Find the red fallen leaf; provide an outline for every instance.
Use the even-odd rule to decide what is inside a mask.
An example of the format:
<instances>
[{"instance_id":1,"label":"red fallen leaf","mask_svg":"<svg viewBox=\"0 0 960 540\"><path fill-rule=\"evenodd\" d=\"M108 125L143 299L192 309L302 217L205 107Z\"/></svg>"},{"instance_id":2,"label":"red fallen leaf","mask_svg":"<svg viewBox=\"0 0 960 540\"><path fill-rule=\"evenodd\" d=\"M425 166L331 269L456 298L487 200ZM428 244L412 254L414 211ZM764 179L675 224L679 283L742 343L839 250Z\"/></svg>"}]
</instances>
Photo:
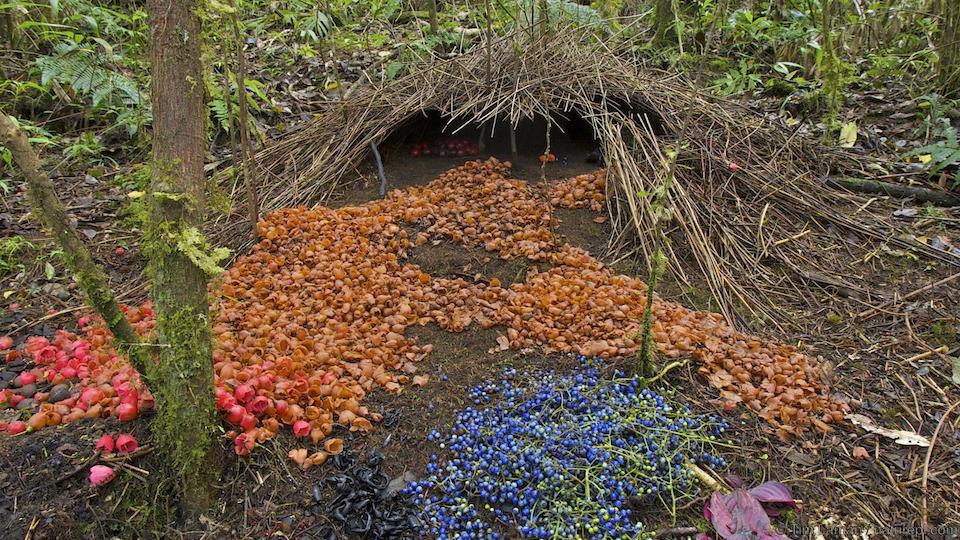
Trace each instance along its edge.
<instances>
[{"instance_id":1,"label":"red fallen leaf","mask_svg":"<svg viewBox=\"0 0 960 540\"><path fill-rule=\"evenodd\" d=\"M95 445L95 449L100 451L104 453L112 453L115 447L115 443L113 437L109 434L104 434Z\"/></svg>"},{"instance_id":2,"label":"red fallen leaf","mask_svg":"<svg viewBox=\"0 0 960 540\"><path fill-rule=\"evenodd\" d=\"M858 446L853 449L853 456L855 459L866 460L870 460L870 454L864 447Z\"/></svg>"},{"instance_id":3,"label":"red fallen leaf","mask_svg":"<svg viewBox=\"0 0 960 540\"><path fill-rule=\"evenodd\" d=\"M119 434L116 440L116 448L119 453L128 453L136 451L138 448L138 442L131 434Z\"/></svg>"},{"instance_id":4,"label":"red fallen leaf","mask_svg":"<svg viewBox=\"0 0 960 540\"><path fill-rule=\"evenodd\" d=\"M114 470L108 466L100 465L94 465L90 470L89 479L92 485L97 486L105 485L113 480L116 475Z\"/></svg>"},{"instance_id":5,"label":"red fallen leaf","mask_svg":"<svg viewBox=\"0 0 960 540\"><path fill-rule=\"evenodd\" d=\"M776 515L774 510L766 508L763 504L785 504L796 507L796 503L788 487L778 482L769 482L748 490L741 488L742 482L738 477L731 477L728 482L736 488L731 494L714 493L704 509L704 517L709 520L720 538L724 540L738 540L746 538L756 538L760 540L791 540L787 537L771 530L770 515Z\"/></svg>"},{"instance_id":6,"label":"red fallen leaf","mask_svg":"<svg viewBox=\"0 0 960 540\"><path fill-rule=\"evenodd\" d=\"M797 505L788 486L778 482L767 482L749 490L749 493L763 505L770 504L783 504L796 509ZM768 515L773 516L779 515L778 510L764 506L764 508Z\"/></svg>"}]
</instances>

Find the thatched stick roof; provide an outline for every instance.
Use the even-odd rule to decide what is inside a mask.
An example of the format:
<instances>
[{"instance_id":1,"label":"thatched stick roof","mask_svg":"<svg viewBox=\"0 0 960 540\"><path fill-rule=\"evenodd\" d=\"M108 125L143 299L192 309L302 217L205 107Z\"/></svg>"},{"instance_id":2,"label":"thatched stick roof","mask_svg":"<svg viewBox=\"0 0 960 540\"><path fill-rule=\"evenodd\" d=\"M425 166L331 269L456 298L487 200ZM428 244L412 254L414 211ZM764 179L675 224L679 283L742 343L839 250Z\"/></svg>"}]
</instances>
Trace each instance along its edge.
<instances>
[{"instance_id":1,"label":"thatched stick roof","mask_svg":"<svg viewBox=\"0 0 960 540\"><path fill-rule=\"evenodd\" d=\"M841 268L820 257L807 256L806 244L837 229L921 251L956 265L960 263L933 249L893 237L890 224L872 217L869 223L851 212L858 206L822 184L825 176L841 167L857 167L857 161L768 123L737 105L705 94L677 75L646 67L635 59L615 53L572 28L531 37L508 36L491 42L492 70L487 79L485 43L456 58L423 64L398 80L360 88L340 101L331 101L316 119L277 140L256 155L260 176L260 206L264 211L322 202L351 170L367 158L370 142L380 142L408 120L438 110L454 130L464 124L556 117L573 111L590 123L604 148L610 172L609 208L615 232L610 245L611 252L631 245L648 257L659 240L651 233L655 227L649 194L662 180L665 170L664 148L675 143L686 115L691 114L669 201L674 213L666 248L674 276L691 285L705 284L729 321L776 324L783 319L772 307L779 295L794 296L802 292L802 283L823 275L842 283ZM243 227L237 215L220 232L225 235L235 234ZM240 202L243 195L234 182L233 196Z\"/></svg>"}]
</instances>

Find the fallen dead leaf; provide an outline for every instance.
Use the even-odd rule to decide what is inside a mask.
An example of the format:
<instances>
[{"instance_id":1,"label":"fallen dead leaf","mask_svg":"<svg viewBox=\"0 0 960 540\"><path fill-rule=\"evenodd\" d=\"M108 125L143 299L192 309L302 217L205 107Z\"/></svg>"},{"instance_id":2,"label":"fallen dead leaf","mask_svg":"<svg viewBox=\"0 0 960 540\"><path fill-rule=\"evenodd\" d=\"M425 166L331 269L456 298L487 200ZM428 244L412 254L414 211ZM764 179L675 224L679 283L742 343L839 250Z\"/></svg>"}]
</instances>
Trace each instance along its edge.
<instances>
[{"instance_id":1,"label":"fallen dead leaf","mask_svg":"<svg viewBox=\"0 0 960 540\"><path fill-rule=\"evenodd\" d=\"M853 456L855 459L866 460L870 460L870 454L863 446L858 446L853 449Z\"/></svg>"}]
</instances>

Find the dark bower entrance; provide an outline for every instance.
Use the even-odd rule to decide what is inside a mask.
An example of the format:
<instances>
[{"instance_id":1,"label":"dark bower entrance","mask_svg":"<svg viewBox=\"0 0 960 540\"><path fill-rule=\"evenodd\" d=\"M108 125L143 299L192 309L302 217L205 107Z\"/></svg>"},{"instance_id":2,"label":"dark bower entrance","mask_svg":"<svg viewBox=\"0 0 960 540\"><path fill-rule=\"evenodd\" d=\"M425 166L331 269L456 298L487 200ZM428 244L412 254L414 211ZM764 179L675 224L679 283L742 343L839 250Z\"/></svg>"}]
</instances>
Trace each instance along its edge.
<instances>
[{"instance_id":1,"label":"dark bower entrance","mask_svg":"<svg viewBox=\"0 0 960 540\"><path fill-rule=\"evenodd\" d=\"M513 160L510 139L510 126L506 118L484 124L450 121L436 110L407 120L379 145L389 189L427 182L449 169L472 159L484 159L493 156L503 161L513 161L514 176L530 181L540 179L540 157L546 149L546 119L538 117L534 120L521 120L516 129L517 157ZM557 159L545 167L546 178L562 178L593 171L603 166L597 160L600 145L589 123L573 111L562 115L554 115L550 135L550 151ZM430 149L428 153L423 150L424 146Z\"/></svg>"}]
</instances>

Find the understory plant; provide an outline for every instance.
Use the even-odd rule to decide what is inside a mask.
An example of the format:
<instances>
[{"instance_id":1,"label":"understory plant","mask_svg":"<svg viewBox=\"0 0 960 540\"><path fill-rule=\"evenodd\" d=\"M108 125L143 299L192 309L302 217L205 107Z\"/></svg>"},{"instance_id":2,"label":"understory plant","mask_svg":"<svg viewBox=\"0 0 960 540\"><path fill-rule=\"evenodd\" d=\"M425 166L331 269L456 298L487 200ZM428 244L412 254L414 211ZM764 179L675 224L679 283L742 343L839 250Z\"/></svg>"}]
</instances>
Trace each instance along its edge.
<instances>
[{"instance_id":1,"label":"understory plant","mask_svg":"<svg viewBox=\"0 0 960 540\"><path fill-rule=\"evenodd\" d=\"M719 538L725 540L791 540L773 529L770 518L779 515L779 507L797 508L796 503L788 486L778 482L768 482L749 489L745 488L742 480L737 475L728 475L727 481L734 490L730 493L715 492L704 508L704 517L710 522ZM699 534L697 540L711 540L707 534Z\"/></svg>"}]
</instances>

